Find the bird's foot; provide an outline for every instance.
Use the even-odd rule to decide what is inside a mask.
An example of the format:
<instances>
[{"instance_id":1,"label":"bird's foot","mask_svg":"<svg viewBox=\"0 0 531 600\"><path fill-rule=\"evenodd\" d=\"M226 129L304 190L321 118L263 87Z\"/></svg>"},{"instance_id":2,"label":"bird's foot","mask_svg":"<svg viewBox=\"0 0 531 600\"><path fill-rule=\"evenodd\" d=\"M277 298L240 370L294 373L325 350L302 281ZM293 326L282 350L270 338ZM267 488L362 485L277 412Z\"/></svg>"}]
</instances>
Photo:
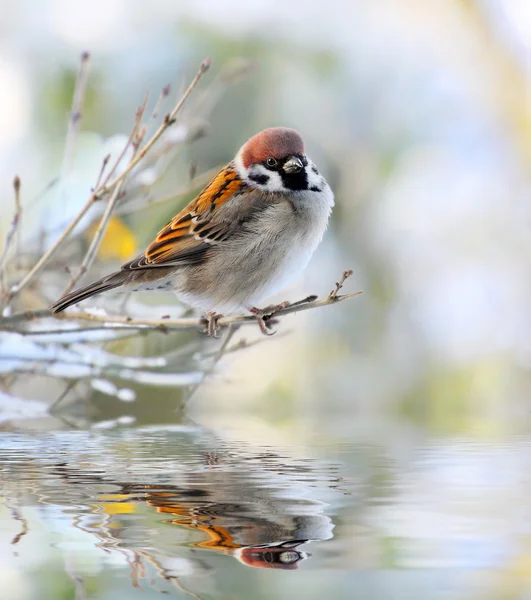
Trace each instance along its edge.
<instances>
[{"instance_id":1,"label":"bird's foot","mask_svg":"<svg viewBox=\"0 0 531 600\"><path fill-rule=\"evenodd\" d=\"M219 336L217 334L220 328L219 321L224 315L213 312L207 312L205 317L202 318L202 322L206 326L202 333L206 333L210 337L218 338Z\"/></svg>"},{"instance_id":2,"label":"bird's foot","mask_svg":"<svg viewBox=\"0 0 531 600\"><path fill-rule=\"evenodd\" d=\"M274 335L277 331L270 331L271 324L270 320L276 313L290 306L289 302L286 301L279 304L268 306L262 309L254 307L250 308L250 311L255 317L260 330L264 335L270 336Z\"/></svg>"},{"instance_id":3,"label":"bird's foot","mask_svg":"<svg viewBox=\"0 0 531 600\"><path fill-rule=\"evenodd\" d=\"M311 295L303 299L292 303L286 301L275 305L271 305L261 309L254 307L249 309L256 319L261 332L265 335L269 336L274 335L277 331L271 331L272 319L278 312L287 309L295 308L307 304L314 302L318 297L315 295Z\"/></svg>"}]
</instances>

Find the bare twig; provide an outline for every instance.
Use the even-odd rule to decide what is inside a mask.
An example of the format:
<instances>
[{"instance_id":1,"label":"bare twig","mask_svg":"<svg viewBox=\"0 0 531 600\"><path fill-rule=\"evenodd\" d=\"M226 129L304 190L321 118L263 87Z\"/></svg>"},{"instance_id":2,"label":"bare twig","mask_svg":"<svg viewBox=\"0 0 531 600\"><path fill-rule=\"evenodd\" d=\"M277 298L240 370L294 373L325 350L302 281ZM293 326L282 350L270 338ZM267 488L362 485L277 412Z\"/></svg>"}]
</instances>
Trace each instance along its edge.
<instances>
[{"instance_id":1,"label":"bare twig","mask_svg":"<svg viewBox=\"0 0 531 600\"><path fill-rule=\"evenodd\" d=\"M241 325L229 325L227 331L221 344L210 363L209 367L202 372L202 379L190 387L186 396L185 402L189 402L190 400L195 394L199 388L212 373L227 350L229 344L233 337L239 329Z\"/></svg>"},{"instance_id":2,"label":"bare twig","mask_svg":"<svg viewBox=\"0 0 531 600\"><path fill-rule=\"evenodd\" d=\"M0 258L0 268L3 298L1 308L3 309L9 302L9 293L7 287L5 267L5 262L8 255L13 238L17 235L17 243L16 247L17 255L20 250L20 241L19 237L20 231L20 225L22 210L20 198L21 181L19 177L15 176L13 183L15 202L15 213L10 228L6 237L4 249Z\"/></svg>"},{"instance_id":3,"label":"bare twig","mask_svg":"<svg viewBox=\"0 0 531 600\"><path fill-rule=\"evenodd\" d=\"M60 177L56 176L49 181L30 201L26 203L26 208L33 208L43 200L46 196L60 181Z\"/></svg>"},{"instance_id":4,"label":"bare twig","mask_svg":"<svg viewBox=\"0 0 531 600\"><path fill-rule=\"evenodd\" d=\"M252 61L244 59L234 59L227 62L218 72L217 76L213 78L194 108L195 115L208 120L213 110L227 89L245 77L256 67L256 63Z\"/></svg>"},{"instance_id":5,"label":"bare twig","mask_svg":"<svg viewBox=\"0 0 531 600\"><path fill-rule=\"evenodd\" d=\"M69 293L73 288L81 277L85 274L92 264L94 260L110 220L114 208L118 199L123 184L122 180L115 188L107 204L106 208L87 252L76 274L73 276L61 295L63 296Z\"/></svg>"},{"instance_id":6,"label":"bare twig","mask_svg":"<svg viewBox=\"0 0 531 600\"><path fill-rule=\"evenodd\" d=\"M207 72L210 67L211 63L209 59L205 59L201 64L199 69L196 75L172 111L165 116L162 123L152 136L125 170L112 181L95 193L96 199L100 198L116 185L130 173L143 158L168 128L175 123L175 118L190 95L199 82L202 76Z\"/></svg>"},{"instance_id":7,"label":"bare twig","mask_svg":"<svg viewBox=\"0 0 531 600\"><path fill-rule=\"evenodd\" d=\"M107 176L103 184L94 191L80 211L58 238L55 243L41 258L19 283L12 287L12 288L7 296L8 302L25 287L42 268L79 223L97 199L97 192L105 187L106 183L125 154L135 135L139 124L138 113L142 110L142 115L147 101L147 96L144 102L143 108L138 110L134 125L128 140L123 150L115 162L113 167ZM100 172L99 180L103 171L105 164Z\"/></svg>"},{"instance_id":8,"label":"bare twig","mask_svg":"<svg viewBox=\"0 0 531 600\"><path fill-rule=\"evenodd\" d=\"M143 124L138 130L136 134L132 144L133 148L133 158L135 157L139 149L141 144L143 141L148 129L146 124Z\"/></svg>"},{"instance_id":9,"label":"bare twig","mask_svg":"<svg viewBox=\"0 0 531 600\"><path fill-rule=\"evenodd\" d=\"M121 180L114 189L110 197L105 210L95 234L84 258L76 274L72 276L70 281L62 293L63 296L69 293L73 288L79 279L85 274L92 264L94 260L108 225L125 180ZM146 109L148 98L146 93L144 103L137 111L134 125L128 140L122 152L115 163L113 169L108 175L107 179L111 176L113 171L122 159L129 146L136 143L136 150L138 146L137 138L140 132L140 125ZM104 165L98 179L98 184L104 167Z\"/></svg>"},{"instance_id":10,"label":"bare twig","mask_svg":"<svg viewBox=\"0 0 531 600\"><path fill-rule=\"evenodd\" d=\"M104 172L111 157L111 156L112 155L108 154L103 158L102 165L94 188L98 188L100 184L103 177Z\"/></svg>"},{"instance_id":11,"label":"bare twig","mask_svg":"<svg viewBox=\"0 0 531 600\"><path fill-rule=\"evenodd\" d=\"M141 121L145 112L150 93L146 93L143 103L138 107L135 115L135 119L133 127L126 142L122 150L114 162L112 168L106 176L102 184L95 187L93 196L95 202L100 196L97 197L98 191L105 188L126 154L128 149L133 143L136 138Z\"/></svg>"},{"instance_id":12,"label":"bare twig","mask_svg":"<svg viewBox=\"0 0 531 600\"><path fill-rule=\"evenodd\" d=\"M116 325L111 325L76 327L64 329L51 328L44 330L14 330L16 329L9 330L24 336L52 336L63 334L70 334L103 331L121 331L126 332L129 330L145 329L145 326L131 325L131 326L122 324Z\"/></svg>"},{"instance_id":13,"label":"bare twig","mask_svg":"<svg viewBox=\"0 0 531 600\"><path fill-rule=\"evenodd\" d=\"M174 330L194 330L204 327L204 320L200 318L163 319L159 320L97 315L84 312L69 312L52 315L47 308L42 310L21 312L0 319L0 330L13 330L12 326L20 322L52 317L61 320L75 320L96 323L103 323L113 326L123 325L127 327L148 328L165 331ZM304 303L297 302L289 305L275 313L275 318L289 314L331 305L356 296L363 292L359 291L346 294L336 294L333 298L327 297L320 300L316 299L309 302L305 299ZM243 325L256 324L256 317L251 314L248 315L236 315L219 318L218 326L223 328L232 325ZM63 330L59 329L58 333Z\"/></svg>"},{"instance_id":14,"label":"bare twig","mask_svg":"<svg viewBox=\"0 0 531 600\"><path fill-rule=\"evenodd\" d=\"M47 262L83 218L93 203L93 197L91 196L87 201L79 213L65 229L54 244L41 258L19 283L13 286L7 296L9 301L23 289L24 289Z\"/></svg>"},{"instance_id":15,"label":"bare twig","mask_svg":"<svg viewBox=\"0 0 531 600\"><path fill-rule=\"evenodd\" d=\"M150 332L149 328L142 327L118 325L95 325L97 326L77 327L62 329L53 328L48 330L14 329L9 331L25 337L36 337L42 344L58 342L57 336L66 335L63 343L67 344L72 343L78 344L99 342L103 343L148 335ZM8 382L6 389L11 385Z\"/></svg>"},{"instance_id":16,"label":"bare twig","mask_svg":"<svg viewBox=\"0 0 531 600\"><path fill-rule=\"evenodd\" d=\"M67 383L63 391L59 395L53 402L48 409L50 414L54 413L60 403L64 400L71 390L75 388L79 384L79 379L73 379Z\"/></svg>"},{"instance_id":17,"label":"bare twig","mask_svg":"<svg viewBox=\"0 0 531 600\"><path fill-rule=\"evenodd\" d=\"M162 89L159 95L159 97L154 107L151 115L151 119L154 120L157 118L161 107L166 98L170 95L171 88L170 84L166 84Z\"/></svg>"},{"instance_id":18,"label":"bare twig","mask_svg":"<svg viewBox=\"0 0 531 600\"><path fill-rule=\"evenodd\" d=\"M81 54L79 67L76 79L71 109L66 137L62 171L63 176L69 172L73 161L75 145L79 131L89 72L90 54L86 51Z\"/></svg>"},{"instance_id":19,"label":"bare twig","mask_svg":"<svg viewBox=\"0 0 531 600\"><path fill-rule=\"evenodd\" d=\"M24 277L19 283L13 286L7 296L7 302L27 286L53 255L89 210L92 204L114 189L119 184L123 181L158 140L167 128L173 124L178 113L203 75L210 66L210 61L206 58L201 64L200 69L183 95L171 112L165 116L163 122L153 135L124 170L109 183L107 177L105 182L94 191L78 214L66 228L59 238Z\"/></svg>"},{"instance_id":20,"label":"bare twig","mask_svg":"<svg viewBox=\"0 0 531 600\"><path fill-rule=\"evenodd\" d=\"M345 270L339 282L336 282L335 288L330 293L328 297L329 300L337 300L339 291L341 290L347 278L348 278L352 275L353 271L351 270Z\"/></svg>"}]
</instances>

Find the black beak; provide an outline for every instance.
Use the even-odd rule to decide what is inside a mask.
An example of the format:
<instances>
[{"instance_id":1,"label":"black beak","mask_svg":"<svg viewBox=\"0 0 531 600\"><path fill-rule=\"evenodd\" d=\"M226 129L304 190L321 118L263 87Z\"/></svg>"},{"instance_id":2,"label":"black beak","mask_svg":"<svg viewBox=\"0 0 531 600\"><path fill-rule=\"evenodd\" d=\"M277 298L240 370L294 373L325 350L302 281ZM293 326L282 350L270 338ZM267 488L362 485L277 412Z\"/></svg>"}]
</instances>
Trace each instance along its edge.
<instances>
[{"instance_id":1,"label":"black beak","mask_svg":"<svg viewBox=\"0 0 531 600\"><path fill-rule=\"evenodd\" d=\"M285 162L282 168L286 173L290 174L297 173L302 170L303 164L301 159L293 155L290 159Z\"/></svg>"}]
</instances>

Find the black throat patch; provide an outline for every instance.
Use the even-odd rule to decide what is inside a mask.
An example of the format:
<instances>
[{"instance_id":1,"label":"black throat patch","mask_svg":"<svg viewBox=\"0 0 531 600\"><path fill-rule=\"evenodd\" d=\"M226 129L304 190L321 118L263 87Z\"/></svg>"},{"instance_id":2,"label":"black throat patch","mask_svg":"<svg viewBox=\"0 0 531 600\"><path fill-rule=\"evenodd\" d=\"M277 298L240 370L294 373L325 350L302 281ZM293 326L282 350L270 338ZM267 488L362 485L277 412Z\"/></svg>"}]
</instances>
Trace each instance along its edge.
<instances>
[{"instance_id":1,"label":"black throat patch","mask_svg":"<svg viewBox=\"0 0 531 600\"><path fill-rule=\"evenodd\" d=\"M305 167L302 170L296 173L287 173L280 169L280 173L282 180L283 184L287 189L294 190L308 190L308 178Z\"/></svg>"}]
</instances>

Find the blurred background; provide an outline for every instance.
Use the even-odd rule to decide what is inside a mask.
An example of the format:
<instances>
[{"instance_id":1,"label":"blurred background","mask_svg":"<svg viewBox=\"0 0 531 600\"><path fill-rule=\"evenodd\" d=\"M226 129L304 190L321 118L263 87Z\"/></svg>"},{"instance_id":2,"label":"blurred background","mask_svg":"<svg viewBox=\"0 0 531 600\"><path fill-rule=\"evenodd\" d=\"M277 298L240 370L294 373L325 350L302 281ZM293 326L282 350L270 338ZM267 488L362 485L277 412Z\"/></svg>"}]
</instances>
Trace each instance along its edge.
<instances>
[{"instance_id":1,"label":"blurred background","mask_svg":"<svg viewBox=\"0 0 531 600\"><path fill-rule=\"evenodd\" d=\"M282 447L282 455L337 461L352 489L365 489L361 499L330 501L336 526L328 561L312 563L338 598L531 598L530 430L531 294L531 5L525 0L307 0L301 2L217 0L93 0L88 3L69 0L0 0L0 230L5 237L13 214L13 175L22 177L24 244L42 243L43 222L49 236L76 213L88 197L97 167L117 136L126 136L148 89L154 99L168 82L177 97L207 55L213 61L185 115L202 134L186 145L156 185L158 197L187 187L191 171L205 172L227 162L250 135L268 126L285 125L300 130L309 153L336 192L336 205L327 235L305 274L280 300L327 294L345 268L354 270L346 291L363 290L365 294L343 303L282 318L277 337L226 357L182 412L181 391L156 385L135 385L136 402L127 404L91 387L88 424L128 417L119 427L181 423L183 416L231 443L253 448ZM144 245L191 196L192 192L122 216L116 226L120 243L103 247L92 275L108 271ZM64 169L64 143L79 57L84 50L92 54L80 135L67 181L43 197L40 192ZM38 381L18 383L17 395L38 401L56 398L62 386ZM188 347L194 335L161 340L159 335L127 348L129 353ZM300 580L285 572L274 595L245 596L242 590L212 597L281 598L297 592ZM31 428L65 428L63 422L33 419ZM326 597L326 590L307 585L303 594L309 598ZM180 310L170 296L154 316ZM68 280L59 263L57 277L63 287ZM62 287L50 281L49 301ZM9 418L5 429L28 426ZM13 579L18 568L10 564L3 569ZM342 570L339 580L328 569Z\"/></svg>"}]
</instances>

